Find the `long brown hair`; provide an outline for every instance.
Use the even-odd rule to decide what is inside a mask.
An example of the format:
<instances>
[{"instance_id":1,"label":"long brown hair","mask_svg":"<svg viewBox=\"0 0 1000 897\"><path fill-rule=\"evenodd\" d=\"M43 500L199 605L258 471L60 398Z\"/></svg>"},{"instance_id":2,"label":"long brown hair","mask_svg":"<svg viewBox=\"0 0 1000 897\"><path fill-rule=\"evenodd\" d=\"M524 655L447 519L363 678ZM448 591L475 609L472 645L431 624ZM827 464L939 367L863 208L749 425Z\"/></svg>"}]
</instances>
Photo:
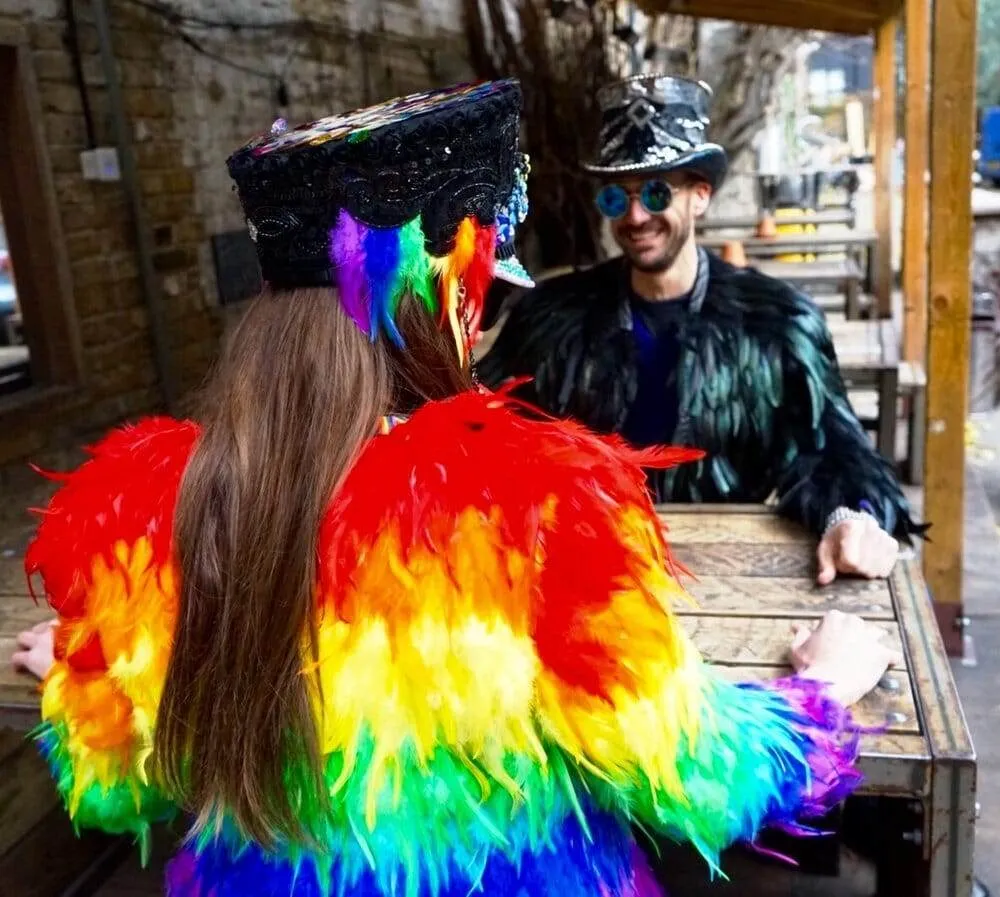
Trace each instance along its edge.
<instances>
[{"instance_id":1,"label":"long brown hair","mask_svg":"<svg viewBox=\"0 0 1000 897\"><path fill-rule=\"evenodd\" d=\"M408 413L425 401L454 394L471 384L452 344L414 300L404 298L397 317L407 351L363 335L341 309L332 289L302 289L261 295L252 305L228 338L206 392L202 434L182 480L175 519L176 556L180 575L180 606L174 644L158 715L154 757L159 778L172 797L206 825L218 825L223 812L248 836L267 848L282 840L313 840L317 834L305 806L325 806L320 752L311 696L319 682L302 674L305 659L317 655L313 603L319 525L332 496L385 413Z\"/></svg>"}]
</instances>

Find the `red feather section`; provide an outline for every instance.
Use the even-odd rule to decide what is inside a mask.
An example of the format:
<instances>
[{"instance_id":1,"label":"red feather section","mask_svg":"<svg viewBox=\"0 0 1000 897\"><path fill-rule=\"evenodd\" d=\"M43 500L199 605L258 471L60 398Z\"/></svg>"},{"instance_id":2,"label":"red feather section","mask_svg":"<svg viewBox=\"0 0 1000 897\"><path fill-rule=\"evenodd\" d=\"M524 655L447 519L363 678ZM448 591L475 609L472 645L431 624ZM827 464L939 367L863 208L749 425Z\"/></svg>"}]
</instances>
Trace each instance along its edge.
<instances>
[{"instance_id":1,"label":"red feather section","mask_svg":"<svg viewBox=\"0 0 1000 897\"><path fill-rule=\"evenodd\" d=\"M320 531L320 590L334 602L346 592L376 535L391 527L399 531L404 554L421 545L437 553L454 534L454 520L470 510L480 513L485 525L498 528L500 545L524 557L541 559L534 572L536 601L532 612L532 632L541 661L564 680L601 695L609 682L629 676L608 647L589 636L583 621L606 607L628 574L635 573L643 558L621 538L621 512L627 505L656 520L642 467L666 467L702 457L698 450L667 448L636 452L617 437L599 437L573 422L531 419L517 412L508 396L471 391L445 401L426 405L405 424L376 439L365 450L335 500ZM672 564L661 529L653 526L655 546L668 564ZM483 608L484 613L504 613L498 608Z\"/></svg>"},{"instance_id":2,"label":"red feather section","mask_svg":"<svg viewBox=\"0 0 1000 897\"><path fill-rule=\"evenodd\" d=\"M83 595L95 558L104 558L110 565L117 542L132 546L143 535L149 539L156 564L164 565L171 552L173 518L179 484L199 433L197 424L165 418L151 418L114 431L90 449L91 458L72 474L55 476L64 483L44 512L35 538L25 554L25 570L29 577L41 572L51 606L64 617L79 617L83 612ZM100 665L100 644L96 643L79 650L73 661L89 668Z\"/></svg>"},{"instance_id":3,"label":"red feather section","mask_svg":"<svg viewBox=\"0 0 1000 897\"><path fill-rule=\"evenodd\" d=\"M496 245L496 227L492 226L485 228L477 226L475 242L475 253L464 275L464 283L466 292L464 313L468 316L470 334L476 334L479 330L485 307L486 294L494 276Z\"/></svg>"}]
</instances>

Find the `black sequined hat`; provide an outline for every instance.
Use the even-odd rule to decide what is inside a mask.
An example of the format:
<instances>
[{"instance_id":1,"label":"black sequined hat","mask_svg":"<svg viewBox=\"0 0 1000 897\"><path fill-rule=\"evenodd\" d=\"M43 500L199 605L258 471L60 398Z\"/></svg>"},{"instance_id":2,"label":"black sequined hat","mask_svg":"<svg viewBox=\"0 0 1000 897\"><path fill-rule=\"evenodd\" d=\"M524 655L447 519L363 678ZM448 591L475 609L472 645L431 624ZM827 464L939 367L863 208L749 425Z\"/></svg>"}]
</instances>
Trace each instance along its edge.
<instances>
[{"instance_id":1,"label":"black sequined hat","mask_svg":"<svg viewBox=\"0 0 1000 897\"><path fill-rule=\"evenodd\" d=\"M590 172L601 175L637 174L686 170L699 174L714 188L718 186L727 168L726 153L722 147L709 141L707 136L711 90L704 83L674 76L653 74L637 76L610 84L600 89L597 98L602 114L598 159L584 166Z\"/></svg>"},{"instance_id":2,"label":"black sequined hat","mask_svg":"<svg viewBox=\"0 0 1000 897\"><path fill-rule=\"evenodd\" d=\"M336 285L337 263L331 258L331 237L345 210L363 229L396 230L418 219L429 257L444 258L452 252L460 225L468 219L490 228L515 190L515 177L519 164L518 139L521 92L517 81L509 80L454 87L413 95L290 129L278 122L269 134L254 140L231 156L227 163L245 212L248 229L256 244L264 280L280 287Z\"/></svg>"}]
</instances>

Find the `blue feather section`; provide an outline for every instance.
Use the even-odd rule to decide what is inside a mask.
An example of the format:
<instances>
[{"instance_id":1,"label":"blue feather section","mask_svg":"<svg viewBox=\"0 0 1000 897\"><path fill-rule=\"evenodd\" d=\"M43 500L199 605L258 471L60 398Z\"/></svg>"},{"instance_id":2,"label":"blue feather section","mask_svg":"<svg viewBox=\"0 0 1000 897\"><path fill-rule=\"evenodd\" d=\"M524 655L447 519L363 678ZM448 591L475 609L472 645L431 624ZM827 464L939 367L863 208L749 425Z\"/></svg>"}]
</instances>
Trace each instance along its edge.
<instances>
[{"instance_id":1,"label":"blue feather section","mask_svg":"<svg viewBox=\"0 0 1000 897\"><path fill-rule=\"evenodd\" d=\"M365 259L365 272L368 278L371 295L371 338L374 343L382 329L397 346L403 348L403 340L393 316L393 296L396 285L398 272L401 261L400 244L400 234L398 229L377 229L371 228L364 237Z\"/></svg>"},{"instance_id":2,"label":"blue feather section","mask_svg":"<svg viewBox=\"0 0 1000 897\"><path fill-rule=\"evenodd\" d=\"M517 897L659 897L660 893L653 881L627 827L614 816L591 809L587 811L587 831L573 814L555 826L545 844L530 844L514 817L509 830L510 841L506 852L486 843L477 848L465 832L455 831L453 846L465 848L437 858L442 863L435 878L405 875L402 856L381 857L365 863L351 863L355 871L349 873L334 856L329 874L308 858L296 866L289 861L267 856L254 844L236 850L219 841L205 846L199 853L190 844L168 865L166 897L387 897L467 897L471 894Z\"/></svg>"}]
</instances>

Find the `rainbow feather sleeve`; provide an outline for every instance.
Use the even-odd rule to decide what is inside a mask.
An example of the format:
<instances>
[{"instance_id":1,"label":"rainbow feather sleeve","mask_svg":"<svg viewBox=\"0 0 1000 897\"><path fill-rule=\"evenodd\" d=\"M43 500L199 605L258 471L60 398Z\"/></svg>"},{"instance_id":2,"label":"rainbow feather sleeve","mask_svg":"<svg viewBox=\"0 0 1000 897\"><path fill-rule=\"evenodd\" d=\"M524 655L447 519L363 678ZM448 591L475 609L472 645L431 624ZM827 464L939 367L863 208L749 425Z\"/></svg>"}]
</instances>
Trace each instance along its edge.
<instances>
[{"instance_id":1,"label":"rainbow feather sleeve","mask_svg":"<svg viewBox=\"0 0 1000 897\"><path fill-rule=\"evenodd\" d=\"M174 807L148 778L146 765L151 751L156 712L163 684L176 615L175 579L170 557L173 505L181 475L196 437L195 426L162 419L152 419L113 433L91 450L92 458L68 476L45 512L25 559L27 575L40 574L49 603L59 616L55 642L56 663L43 684L42 723L35 735L75 825L135 835L146 852L151 823L174 816Z\"/></svg>"}]
</instances>

